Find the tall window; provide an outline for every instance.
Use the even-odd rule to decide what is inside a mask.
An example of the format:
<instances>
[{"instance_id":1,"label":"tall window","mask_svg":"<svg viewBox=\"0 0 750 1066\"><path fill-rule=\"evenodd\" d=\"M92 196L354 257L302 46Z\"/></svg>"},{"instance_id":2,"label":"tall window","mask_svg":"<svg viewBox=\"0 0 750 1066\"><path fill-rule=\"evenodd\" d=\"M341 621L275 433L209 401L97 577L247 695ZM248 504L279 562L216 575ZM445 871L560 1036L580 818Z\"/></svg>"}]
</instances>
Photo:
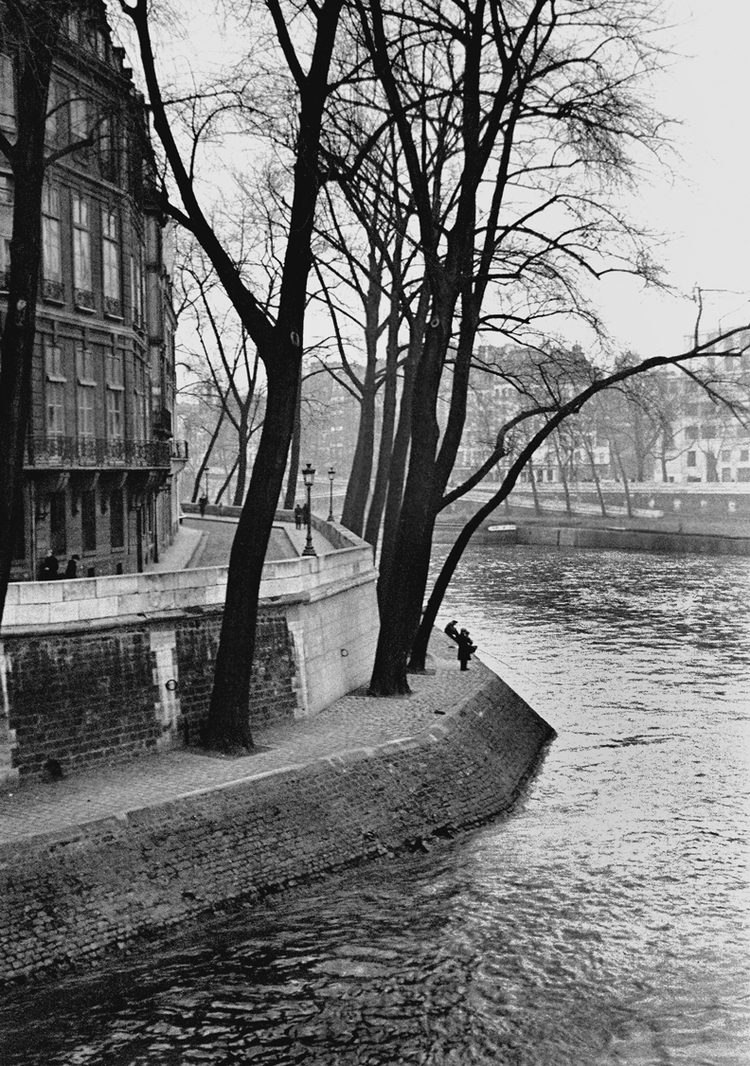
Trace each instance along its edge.
<instances>
[{"instance_id":1,"label":"tall window","mask_svg":"<svg viewBox=\"0 0 750 1066\"><path fill-rule=\"evenodd\" d=\"M43 190L42 207L43 263L43 294L47 299L62 300L64 295L62 273L61 223L60 214L60 202L59 189L46 184Z\"/></svg>"},{"instance_id":2,"label":"tall window","mask_svg":"<svg viewBox=\"0 0 750 1066\"><path fill-rule=\"evenodd\" d=\"M113 440L120 440L124 437L123 399L123 392L121 389L108 387L107 392L107 431L108 439Z\"/></svg>"},{"instance_id":3,"label":"tall window","mask_svg":"<svg viewBox=\"0 0 750 1066\"><path fill-rule=\"evenodd\" d=\"M109 440L122 440L124 436L124 358L122 350L114 347L108 352L107 363L107 435Z\"/></svg>"},{"instance_id":4,"label":"tall window","mask_svg":"<svg viewBox=\"0 0 750 1066\"><path fill-rule=\"evenodd\" d=\"M46 380L45 392L46 404L46 431L48 438L62 438L65 433L65 401L67 380L64 373L63 356L61 347L50 338L44 340Z\"/></svg>"},{"instance_id":5,"label":"tall window","mask_svg":"<svg viewBox=\"0 0 750 1066\"><path fill-rule=\"evenodd\" d=\"M124 509L123 493L121 489L111 492L109 504L110 520L110 542L112 548L119 548L124 546L125 540L125 532Z\"/></svg>"},{"instance_id":6,"label":"tall window","mask_svg":"<svg viewBox=\"0 0 750 1066\"><path fill-rule=\"evenodd\" d=\"M74 193L72 199L75 302L80 306L93 309L93 293L91 263L91 244L89 203L87 199Z\"/></svg>"},{"instance_id":7,"label":"tall window","mask_svg":"<svg viewBox=\"0 0 750 1066\"><path fill-rule=\"evenodd\" d=\"M10 264L10 246L12 234L14 189L12 176L7 173L0 173L0 291L7 291L9 286Z\"/></svg>"},{"instance_id":8,"label":"tall window","mask_svg":"<svg viewBox=\"0 0 750 1066\"><path fill-rule=\"evenodd\" d=\"M67 550L66 507L66 494L62 492L55 492L50 497L50 545L53 552L58 555L65 555Z\"/></svg>"},{"instance_id":9,"label":"tall window","mask_svg":"<svg viewBox=\"0 0 750 1066\"><path fill-rule=\"evenodd\" d=\"M142 362L136 358L134 370L133 427L133 437L137 440L143 440L146 436L146 381L145 368Z\"/></svg>"},{"instance_id":10,"label":"tall window","mask_svg":"<svg viewBox=\"0 0 750 1066\"><path fill-rule=\"evenodd\" d=\"M117 182L119 175L119 147L116 122L112 115L104 116L99 124L98 141L98 148L101 173L102 177L111 182Z\"/></svg>"},{"instance_id":11,"label":"tall window","mask_svg":"<svg viewBox=\"0 0 750 1066\"><path fill-rule=\"evenodd\" d=\"M79 343L76 350L77 372L77 421L78 437L89 441L95 437L95 406L96 380L94 370L94 359L93 350Z\"/></svg>"},{"instance_id":12,"label":"tall window","mask_svg":"<svg viewBox=\"0 0 750 1066\"><path fill-rule=\"evenodd\" d=\"M15 130L16 122L16 97L14 71L12 58L8 55L0 53L0 127L9 131Z\"/></svg>"},{"instance_id":13,"label":"tall window","mask_svg":"<svg viewBox=\"0 0 750 1066\"><path fill-rule=\"evenodd\" d=\"M54 148L58 142L60 134L60 111L59 104L61 96L60 85L53 76L49 84L47 103L47 112L45 124L45 140L47 147Z\"/></svg>"},{"instance_id":14,"label":"tall window","mask_svg":"<svg viewBox=\"0 0 750 1066\"><path fill-rule=\"evenodd\" d=\"M119 229L117 214L105 207L102 212L103 277L104 297L104 309L106 313L117 316L121 315L120 258Z\"/></svg>"},{"instance_id":15,"label":"tall window","mask_svg":"<svg viewBox=\"0 0 750 1066\"><path fill-rule=\"evenodd\" d=\"M135 253L130 257L131 273L131 297L132 321L134 326L139 327L143 325L143 305L144 307L143 291L142 249L138 247Z\"/></svg>"},{"instance_id":16,"label":"tall window","mask_svg":"<svg viewBox=\"0 0 750 1066\"><path fill-rule=\"evenodd\" d=\"M90 131L89 114L88 101L84 98L76 95L69 100L70 127L71 141L75 142L88 138Z\"/></svg>"},{"instance_id":17,"label":"tall window","mask_svg":"<svg viewBox=\"0 0 750 1066\"><path fill-rule=\"evenodd\" d=\"M94 551L97 545L96 514L96 503L94 491L83 491L80 498L82 529L82 543L84 551Z\"/></svg>"}]
</instances>

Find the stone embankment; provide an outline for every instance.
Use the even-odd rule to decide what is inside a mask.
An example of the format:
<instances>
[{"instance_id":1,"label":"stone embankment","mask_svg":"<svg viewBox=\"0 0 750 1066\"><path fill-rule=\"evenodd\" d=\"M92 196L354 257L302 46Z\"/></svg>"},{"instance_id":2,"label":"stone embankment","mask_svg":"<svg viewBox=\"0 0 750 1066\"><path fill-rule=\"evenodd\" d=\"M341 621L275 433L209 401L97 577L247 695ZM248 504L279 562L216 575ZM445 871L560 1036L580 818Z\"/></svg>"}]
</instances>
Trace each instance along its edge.
<instances>
[{"instance_id":1,"label":"stone embankment","mask_svg":"<svg viewBox=\"0 0 750 1066\"><path fill-rule=\"evenodd\" d=\"M511 808L555 732L499 678L477 661L468 673L459 673L454 647L439 633L433 639L434 673L413 678L413 696L382 701L351 693L314 718L277 724L256 735L259 752L240 760L215 759L187 751L164 752L106 771L22 789L2 801L6 816L0 828L0 981L8 981L74 966L130 941L236 901L248 900L338 868L473 826Z\"/></svg>"}]
</instances>

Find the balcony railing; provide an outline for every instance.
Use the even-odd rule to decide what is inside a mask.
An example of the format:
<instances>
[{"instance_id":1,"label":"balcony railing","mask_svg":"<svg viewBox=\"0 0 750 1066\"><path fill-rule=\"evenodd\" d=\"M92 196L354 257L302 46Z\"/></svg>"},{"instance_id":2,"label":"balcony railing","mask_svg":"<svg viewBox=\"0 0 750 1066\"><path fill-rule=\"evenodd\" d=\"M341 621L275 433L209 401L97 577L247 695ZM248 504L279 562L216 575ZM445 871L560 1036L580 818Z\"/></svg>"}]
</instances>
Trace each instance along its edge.
<instances>
[{"instance_id":1,"label":"balcony railing","mask_svg":"<svg viewBox=\"0 0 750 1066\"><path fill-rule=\"evenodd\" d=\"M29 438L27 453L27 465L31 467L136 468L170 468L176 445L183 445L187 451L187 442L151 440L109 439L37 434Z\"/></svg>"}]
</instances>

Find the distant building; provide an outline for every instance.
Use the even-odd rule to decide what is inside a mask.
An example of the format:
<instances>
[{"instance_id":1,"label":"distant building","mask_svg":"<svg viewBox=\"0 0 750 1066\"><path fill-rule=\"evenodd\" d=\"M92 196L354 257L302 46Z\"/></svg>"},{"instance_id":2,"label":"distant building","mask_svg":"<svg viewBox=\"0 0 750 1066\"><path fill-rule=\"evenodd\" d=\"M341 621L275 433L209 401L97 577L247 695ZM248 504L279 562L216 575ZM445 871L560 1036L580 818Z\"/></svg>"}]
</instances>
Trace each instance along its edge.
<instances>
[{"instance_id":1,"label":"distant building","mask_svg":"<svg viewBox=\"0 0 750 1066\"><path fill-rule=\"evenodd\" d=\"M67 557L79 555L78 577L143 570L172 541L178 520L177 476L186 458L185 444L173 439L175 318L171 298L168 230L155 202L150 176L145 108L124 61L123 49L113 46L102 0L83 0L66 19L54 62L48 107L47 140L51 151L92 136L94 145L64 155L49 168L43 202L43 260L32 383L31 413L13 580L36 579L41 561L51 550L60 558L62 574ZM0 313L7 284L8 253L11 234L13 181L0 155ZM13 40L4 37L0 57L0 126L13 137L15 131Z\"/></svg>"},{"instance_id":2,"label":"distant building","mask_svg":"<svg viewBox=\"0 0 750 1066\"><path fill-rule=\"evenodd\" d=\"M706 391L681 372L671 370L670 377L676 414L672 421L670 446L667 453L666 468L668 481L678 483L750 483L750 431L723 404L714 402ZM710 354L690 362L690 368L697 372L710 373L720 382L716 390L735 399L749 416L748 399L750 395L750 351L738 352L750 342L750 336L739 335L721 344Z\"/></svg>"}]
</instances>

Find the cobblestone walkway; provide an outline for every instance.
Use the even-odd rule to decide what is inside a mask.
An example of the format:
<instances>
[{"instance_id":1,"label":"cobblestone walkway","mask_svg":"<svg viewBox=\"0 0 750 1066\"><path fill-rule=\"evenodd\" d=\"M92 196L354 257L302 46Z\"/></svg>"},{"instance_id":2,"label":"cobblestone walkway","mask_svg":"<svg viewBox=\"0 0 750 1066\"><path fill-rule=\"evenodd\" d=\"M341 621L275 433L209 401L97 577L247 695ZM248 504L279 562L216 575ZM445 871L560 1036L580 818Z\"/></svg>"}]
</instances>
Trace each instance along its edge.
<instances>
[{"instance_id":1,"label":"cobblestone walkway","mask_svg":"<svg viewBox=\"0 0 750 1066\"><path fill-rule=\"evenodd\" d=\"M430 648L435 673L410 676L411 696L380 700L355 693L347 695L313 718L283 723L253 734L260 750L249 756L232 759L210 756L186 749L144 756L122 763L85 771L57 782L28 784L0 796L0 844L24 840L40 834L59 833L68 835L79 825L165 802L178 797L339 753L413 735L477 690L487 675L486 668L474 659L468 672L460 672L455 656L455 647L443 634L435 633Z\"/></svg>"}]
</instances>

